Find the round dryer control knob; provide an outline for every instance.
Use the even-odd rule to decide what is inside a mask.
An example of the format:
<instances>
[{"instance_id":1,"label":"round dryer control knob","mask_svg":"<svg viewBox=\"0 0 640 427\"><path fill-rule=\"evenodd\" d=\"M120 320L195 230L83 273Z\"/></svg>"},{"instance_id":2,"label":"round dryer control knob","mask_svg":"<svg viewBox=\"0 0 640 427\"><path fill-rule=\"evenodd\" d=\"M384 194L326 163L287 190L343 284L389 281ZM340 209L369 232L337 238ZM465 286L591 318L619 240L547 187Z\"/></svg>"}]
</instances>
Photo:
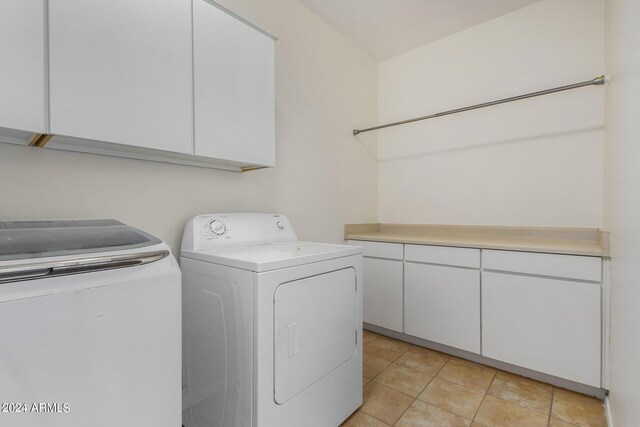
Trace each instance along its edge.
<instances>
[{"instance_id":1,"label":"round dryer control knob","mask_svg":"<svg viewBox=\"0 0 640 427\"><path fill-rule=\"evenodd\" d=\"M284 225L281 221L277 221L276 226L277 224L277 228L281 230L284 229Z\"/></svg>"},{"instance_id":2,"label":"round dryer control knob","mask_svg":"<svg viewBox=\"0 0 640 427\"><path fill-rule=\"evenodd\" d=\"M216 235L224 235L226 231L226 225L222 222L218 220L214 220L210 222L209 227L212 233Z\"/></svg>"}]
</instances>

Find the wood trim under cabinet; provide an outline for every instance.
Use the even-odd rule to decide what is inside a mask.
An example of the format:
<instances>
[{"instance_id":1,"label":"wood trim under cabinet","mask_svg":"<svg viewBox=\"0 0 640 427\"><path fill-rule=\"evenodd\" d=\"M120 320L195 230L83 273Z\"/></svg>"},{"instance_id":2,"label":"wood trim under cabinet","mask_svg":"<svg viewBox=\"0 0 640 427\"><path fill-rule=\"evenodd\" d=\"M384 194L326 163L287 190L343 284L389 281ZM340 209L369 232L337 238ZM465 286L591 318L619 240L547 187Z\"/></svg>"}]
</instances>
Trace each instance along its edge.
<instances>
[{"instance_id":1,"label":"wood trim under cabinet","mask_svg":"<svg viewBox=\"0 0 640 427\"><path fill-rule=\"evenodd\" d=\"M266 169L268 167L264 166L257 166L253 167L247 167L241 168L241 171L244 172L248 172L262 169Z\"/></svg>"},{"instance_id":2,"label":"wood trim under cabinet","mask_svg":"<svg viewBox=\"0 0 640 427\"><path fill-rule=\"evenodd\" d=\"M50 141L53 136L52 134L36 134L27 145L41 148L43 147Z\"/></svg>"}]
</instances>

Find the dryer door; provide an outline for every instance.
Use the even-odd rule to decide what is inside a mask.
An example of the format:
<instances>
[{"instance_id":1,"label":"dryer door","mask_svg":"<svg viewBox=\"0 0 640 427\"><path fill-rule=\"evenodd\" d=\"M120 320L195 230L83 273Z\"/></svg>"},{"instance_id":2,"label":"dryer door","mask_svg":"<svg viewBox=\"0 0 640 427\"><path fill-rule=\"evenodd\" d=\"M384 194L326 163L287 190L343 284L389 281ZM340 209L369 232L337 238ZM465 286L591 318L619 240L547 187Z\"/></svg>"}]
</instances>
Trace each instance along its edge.
<instances>
[{"instance_id":1,"label":"dryer door","mask_svg":"<svg viewBox=\"0 0 640 427\"><path fill-rule=\"evenodd\" d=\"M356 276L354 268L347 268L278 285L274 297L274 324L275 328L274 359L274 397L276 403L282 404L321 379L339 366L353 358L356 350Z\"/></svg>"}]
</instances>

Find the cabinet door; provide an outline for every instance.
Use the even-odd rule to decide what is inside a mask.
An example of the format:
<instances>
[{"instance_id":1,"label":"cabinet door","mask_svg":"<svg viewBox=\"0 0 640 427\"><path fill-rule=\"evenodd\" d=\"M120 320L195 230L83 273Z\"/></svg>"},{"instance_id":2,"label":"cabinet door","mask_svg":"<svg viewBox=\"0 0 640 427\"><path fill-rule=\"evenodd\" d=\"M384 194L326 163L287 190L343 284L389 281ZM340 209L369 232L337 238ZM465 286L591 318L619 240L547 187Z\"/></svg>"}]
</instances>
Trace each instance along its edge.
<instances>
[{"instance_id":1,"label":"cabinet door","mask_svg":"<svg viewBox=\"0 0 640 427\"><path fill-rule=\"evenodd\" d=\"M4 60L0 69L0 127L43 133L45 132L45 55L44 50L45 42L44 27L45 17L43 0L1 0L0 5L0 57Z\"/></svg>"},{"instance_id":2,"label":"cabinet door","mask_svg":"<svg viewBox=\"0 0 640 427\"><path fill-rule=\"evenodd\" d=\"M478 270L413 263L405 263L405 333L428 340L476 353L480 353L480 274Z\"/></svg>"},{"instance_id":3,"label":"cabinet door","mask_svg":"<svg viewBox=\"0 0 640 427\"><path fill-rule=\"evenodd\" d=\"M402 333L403 303L403 265L402 261L368 258L364 257L363 286L363 318L365 323L379 326Z\"/></svg>"},{"instance_id":4,"label":"cabinet door","mask_svg":"<svg viewBox=\"0 0 640 427\"><path fill-rule=\"evenodd\" d=\"M491 358L596 387L600 387L601 349L601 290L599 284L506 274L484 272L482 280L482 317L483 355Z\"/></svg>"},{"instance_id":5,"label":"cabinet door","mask_svg":"<svg viewBox=\"0 0 640 427\"><path fill-rule=\"evenodd\" d=\"M193 0L194 85L195 141L195 151L196 155L272 167L275 163L275 123L274 40L260 31L215 5L204 0Z\"/></svg>"},{"instance_id":6,"label":"cabinet door","mask_svg":"<svg viewBox=\"0 0 640 427\"><path fill-rule=\"evenodd\" d=\"M190 5L187 0L139 0L117 1L49 0L50 52L50 117L51 133L55 134L189 154L193 153L193 141L191 55L191 28Z\"/></svg>"}]
</instances>

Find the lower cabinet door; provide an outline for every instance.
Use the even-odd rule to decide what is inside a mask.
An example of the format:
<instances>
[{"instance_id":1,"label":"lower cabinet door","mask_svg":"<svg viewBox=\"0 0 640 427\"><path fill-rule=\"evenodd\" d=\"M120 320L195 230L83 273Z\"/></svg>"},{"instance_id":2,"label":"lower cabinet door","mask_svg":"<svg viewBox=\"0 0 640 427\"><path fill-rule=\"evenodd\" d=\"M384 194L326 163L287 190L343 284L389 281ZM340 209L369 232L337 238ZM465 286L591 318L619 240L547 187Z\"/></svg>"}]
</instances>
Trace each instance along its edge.
<instances>
[{"instance_id":1,"label":"lower cabinet door","mask_svg":"<svg viewBox=\"0 0 640 427\"><path fill-rule=\"evenodd\" d=\"M483 356L495 359L595 387L601 387L601 284L498 273L484 272L482 282Z\"/></svg>"},{"instance_id":2,"label":"lower cabinet door","mask_svg":"<svg viewBox=\"0 0 640 427\"><path fill-rule=\"evenodd\" d=\"M390 260L365 257L363 273L363 322L400 332L403 328L402 322L403 314L403 262L398 260Z\"/></svg>"},{"instance_id":3,"label":"lower cabinet door","mask_svg":"<svg viewBox=\"0 0 640 427\"><path fill-rule=\"evenodd\" d=\"M460 349L480 354L480 270L413 263L405 263L405 292L404 296L405 310L404 327L407 334Z\"/></svg>"}]
</instances>

